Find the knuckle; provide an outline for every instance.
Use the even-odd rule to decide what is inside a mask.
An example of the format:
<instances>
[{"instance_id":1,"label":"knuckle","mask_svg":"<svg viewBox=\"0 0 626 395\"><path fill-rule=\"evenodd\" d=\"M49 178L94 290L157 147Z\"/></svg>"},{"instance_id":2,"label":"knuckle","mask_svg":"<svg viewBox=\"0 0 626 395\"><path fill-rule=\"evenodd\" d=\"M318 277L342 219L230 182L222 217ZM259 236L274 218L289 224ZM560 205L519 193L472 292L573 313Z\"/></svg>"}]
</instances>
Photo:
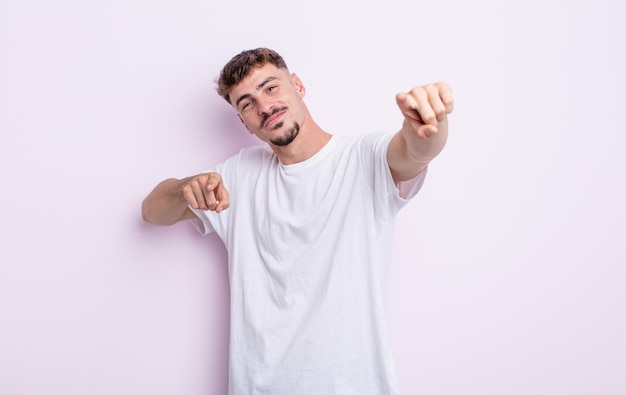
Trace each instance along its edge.
<instances>
[{"instance_id":1,"label":"knuckle","mask_svg":"<svg viewBox=\"0 0 626 395\"><path fill-rule=\"evenodd\" d=\"M417 97L424 97L426 94L426 87L414 87L409 93L414 96Z\"/></svg>"},{"instance_id":2,"label":"knuckle","mask_svg":"<svg viewBox=\"0 0 626 395\"><path fill-rule=\"evenodd\" d=\"M428 84L424 86L424 88L427 92L432 93L438 92L439 88L437 84Z\"/></svg>"},{"instance_id":3,"label":"knuckle","mask_svg":"<svg viewBox=\"0 0 626 395\"><path fill-rule=\"evenodd\" d=\"M185 185L182 190L183 196L187 201L191 201L191 199L194 195L192 187L189 185Z\"/></svg>"},{"instance_id":4,"label":"knuckle","mask_svg":"<svg viewBox=\"0 0 626 395\"><path fill-rule=\"evenodd\" d=\"M444 116L445 116L446 112L446 108L443 104L439 104L435 106L437 107L433 109L435 110L435 116L439 119Z\"/></svg>"},{"instance_id":5,"label":"knuckle","mask_svg":"<svg viewBox=\"0 0 626 395\"><path fill-rule=\"evenodd\" d=\"M432 112L428 112L427 114L422 114L422 118L425 123L436 123L437 117L436 113Z\"/></svg>"}]
</instances>

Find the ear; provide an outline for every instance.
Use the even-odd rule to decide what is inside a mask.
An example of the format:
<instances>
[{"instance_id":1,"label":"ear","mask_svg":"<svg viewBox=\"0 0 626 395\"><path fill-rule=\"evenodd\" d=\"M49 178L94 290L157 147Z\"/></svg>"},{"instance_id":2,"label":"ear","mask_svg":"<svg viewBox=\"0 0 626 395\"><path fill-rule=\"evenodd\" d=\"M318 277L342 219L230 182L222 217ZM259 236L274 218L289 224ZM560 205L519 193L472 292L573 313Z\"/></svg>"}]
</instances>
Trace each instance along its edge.
<instances>
[{"instance_id":1,"label":"ear","mask_svg":"<svg viewBox=\"0 0 626 395\"><path fill-rule=\"evenodd\" d=\"M253 134L252 130L251 132L250 130L242 118L238 113L237 115L241 123L243 124L250 134Z\"/></svg>"},{"instance_id":2,"label":"ear","mask_svg":"<svg viewBox=\"0 0 626 395\"><path fill-rule=\"evenodd\" d=\"M301 98L305 96L306 92L306 89L300 78L294 73L292 73L291 78L292 82L294 85Z\"/></svg>"}]
</instances>

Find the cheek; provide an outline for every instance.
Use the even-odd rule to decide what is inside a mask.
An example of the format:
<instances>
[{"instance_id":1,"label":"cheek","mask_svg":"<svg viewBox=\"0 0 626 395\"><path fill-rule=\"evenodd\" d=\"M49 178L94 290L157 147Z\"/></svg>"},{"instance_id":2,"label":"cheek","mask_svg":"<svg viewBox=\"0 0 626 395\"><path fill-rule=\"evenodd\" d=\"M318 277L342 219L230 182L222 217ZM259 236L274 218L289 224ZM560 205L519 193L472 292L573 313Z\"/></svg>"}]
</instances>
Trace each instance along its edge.
<instances>
[{"instance_id":1,"label":"cheek","mask_svg":"<svg viewBox=\"0 0 626 395\"><path fill-rule=\"evenodd\" d=\"M253 132L248 126L250 121L248 120L247 120L239 114L238 113L238 117L240 121L248 131L249 133L253 134Z\"/></svg>"}]
</instances>

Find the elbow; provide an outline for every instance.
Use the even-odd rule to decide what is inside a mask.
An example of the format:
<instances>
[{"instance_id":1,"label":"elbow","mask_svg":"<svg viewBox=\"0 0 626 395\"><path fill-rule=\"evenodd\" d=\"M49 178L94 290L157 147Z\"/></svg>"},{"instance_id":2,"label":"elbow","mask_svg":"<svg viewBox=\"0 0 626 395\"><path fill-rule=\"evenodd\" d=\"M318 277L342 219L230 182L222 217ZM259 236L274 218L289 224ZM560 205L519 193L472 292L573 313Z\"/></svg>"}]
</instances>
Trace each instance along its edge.
<instances>
[{"instance_id":1,"label":"elbow","mask_svg":"<svg viewBox=\"0 0 626 395\"><path fill-rule=\"evenodd\" d=\"M141 216L143 221L150 224L155 225L160 225L158 220L157 220L153 214L153 209L152 211L151 207L147 197L142 203L141 210Z\"/></svg>"},{"instance_id":2,"label":"elbow","mask_svg":"<svg viewBox=\"0 0 626 395\"><path fill-rule=\"evenodd\" d=\"M169 226L177 223L180 219L169 217L168 218L167 213L160 211L158 207L154 207L150 202L148 198L142 203L141 212L141 216L143 221L152 225L159 226Z\"/></svg>"},{"instance_id":3,"label":"elbow","mask_svg":"<svg viewBox=\"0 0 626 395\"><path fill-rule=\"evenodd\" d=\"M150 220L150 216L148 206L146 202L146 200L145 199L142 203L141 208L141 216L143 221L149 223L153 224L154 223Z\"/></svg>"}]
</instances>

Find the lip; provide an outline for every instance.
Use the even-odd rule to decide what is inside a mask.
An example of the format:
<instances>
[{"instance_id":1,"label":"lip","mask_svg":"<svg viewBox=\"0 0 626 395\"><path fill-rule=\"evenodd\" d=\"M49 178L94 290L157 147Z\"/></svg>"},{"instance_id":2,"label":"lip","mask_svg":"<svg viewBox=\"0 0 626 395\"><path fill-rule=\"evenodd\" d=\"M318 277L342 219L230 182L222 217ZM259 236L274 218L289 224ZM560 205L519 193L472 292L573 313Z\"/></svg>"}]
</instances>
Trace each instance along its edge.
<instances>
[{"instance_id":1,"label":"lip","mask_svg":"<svg viewBox=\"0 0 626 395\"><path fill-rule=\"evenodd\" d=\"M270 127L270 128L280 120L280 118L282 118L285 113L285 111L279 111L279 112L271 116L265 123L264 127Z\"/></svg>"}]
</instances>

